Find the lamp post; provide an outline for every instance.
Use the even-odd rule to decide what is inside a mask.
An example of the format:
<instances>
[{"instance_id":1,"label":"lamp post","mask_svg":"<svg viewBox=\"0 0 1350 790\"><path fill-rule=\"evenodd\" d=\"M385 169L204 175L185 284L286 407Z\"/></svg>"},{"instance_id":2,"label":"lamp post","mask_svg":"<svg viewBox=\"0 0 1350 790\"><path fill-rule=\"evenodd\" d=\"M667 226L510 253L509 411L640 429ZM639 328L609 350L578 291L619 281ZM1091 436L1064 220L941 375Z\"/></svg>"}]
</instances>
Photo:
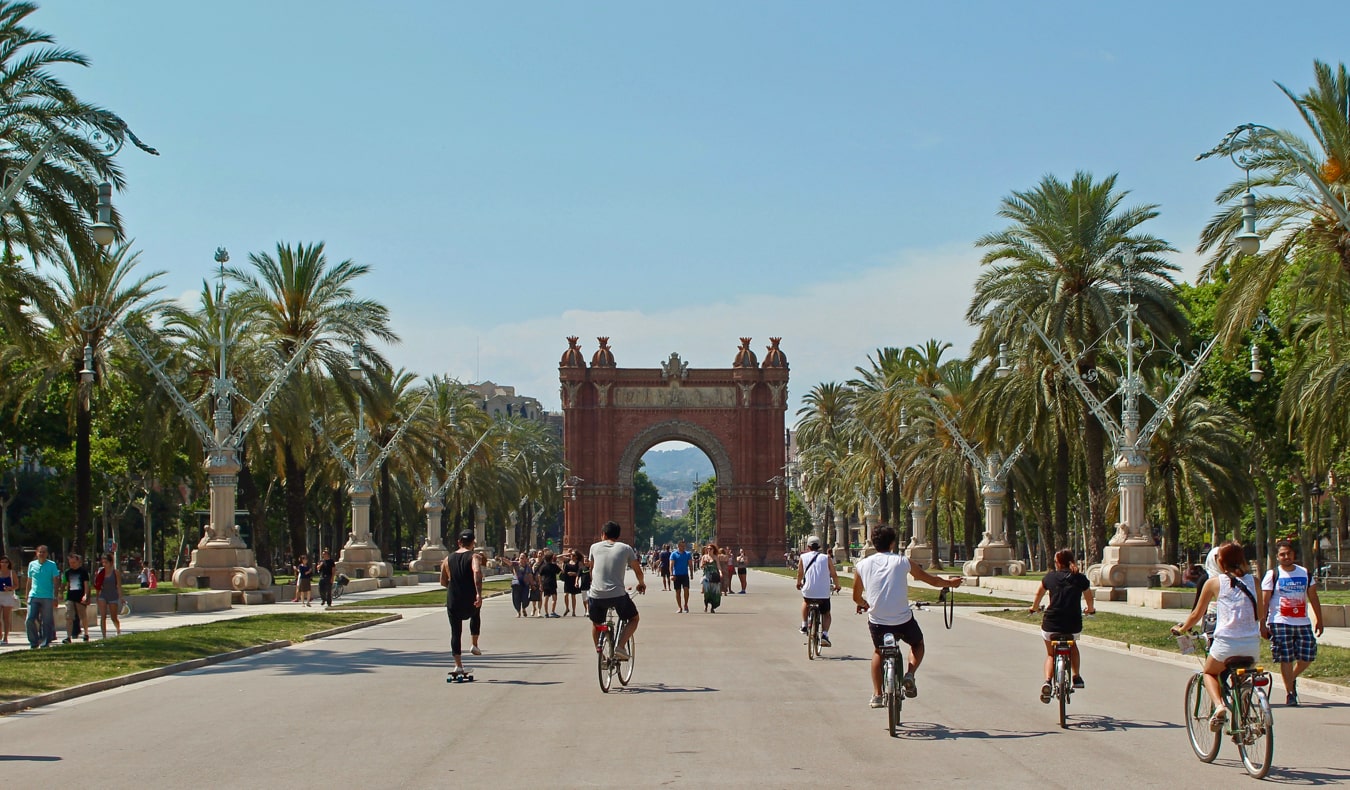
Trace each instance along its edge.
<instances>
[{"instance_id":1,"label":"lamp post","mask_svg":"<svg viewBox=\"0 0 1350 790\"><path fill-rule=\"evenodd\" d=\"M496 422L488 427L463 456L443 482L438 482L434 470L428 483L422 490L425 499L424 506L426 513L426 534L417 558L409 566L410 570L421 572L434 572L449 553L442 540L442 520L444 508L444 495L457 480L471 459L495 428Z\"/></svg>"},{"instance_id":2,"label":"lamp post","mask_svg":"<svg viewBox=\"0 0 1350 790\"><path fill-rule=\"evenodd\" d=\"M139 140L120 117L108 111L97 111L80 114L71 118L58 120L54 125L43 124L47 131L47 137L19 171L11 176L7 172L8 182L0 196L0 213L7 211L28 180L45 159L56 147L66 144L70 137L77 135L109 157L115 156L128 140L143 151L158 156L158 151ZM99 223L92 227L95 240L100 246L108 246L115 239L115 229L100 212ZM104 181L98 186L101 204L105 188L110 196L111 185Z\"/></svg>"},{"instance_id":3,"label":"lamp post","mask_svg":"<svg viewBox=\"0 0 1350 790\"><path fill-rule=\"evenodd\" d=\"M931 498L926 499L922 494L916 494L910 507L914 520L913 532L910 541L904 548L904 553L910 558L911 563L925 567L936 567L934 549L927 541L927 517ZM876 436L861 419L854 422L871 441L881 454L887 466L894 477L903 477L904 473L899 468L899 464ZM902 430L908 428L907 411L902 408L901 422L899 426ZM872 553L875 549L869 546L864 548L864 555Z\"/></svg>"},{"instance_id":4,"label":"lamp post","mask_svg":"<svg viewBox=\"0 0 1350 790\"><path fill-rule=\"evenodd\" d=\"M997 451L982 456L971 446L960 432L954 421L933 397L925 394L933 412L959 447L966 458L979 475L985 514L985 531L970 560L963 564L963 574L967 576L1010 575L1025 575L1027 564L1014 558L1013 549L1007 538L1004 507L1008 476L1013 466L1025 450L1026 441L1019 443L1006 459ZM1005 359L1001 370L1007 369Z\"/></svg>"},{"instance_id":5,"label":"lamp post","mask_svg":"<svg viewBox=\"0 0 1350 790\"><path fill-rule=\"evenodd\" d=\"M214 589L232 589L244 593L244 603L261 603L271 596L257 591L271 586L271 572L257 566L253 550L244 543L234 522L237 476L241 466L237 455L246 435L263 415L286 381L301 362L317 335L304 342L237 424L233 424L233 398L242 397L228 373L227 356L230 343L226 335L223 267L230 257L224 248L218 248L214 257L221 270L217 301L219 306L218 373L212 380L210 393L214 396L213 426L209 426L177 388L161 365L121 320L102 306L85 306L76 312L82 330L91 338L84 348L84 366L79 375L86 387L92 383L94 358L93 336L101 327L118 329L147 366L179 412L201 441L204 455L203 467L210 481L210 519L188 565L175 571L173 579L174 586L191 587L206 585Z\"/></svg>"},{"instance_id":6,"label":"lamp post","mask_svg":"<svg viewBox=\"0 0 1350 790\"><path fill-rule=\"evenodd\" d=\"M339 572L358 577L384 578L392 575L392 566L383 560L379 547L372 541L370 530L370 505L373 494L373 477L393 453L418 413L435 391L430 387L372 462L367 448L374 442L365 424L363 394L357 386L357 421L351 442L354 446L353 461L348 461L342 449L336 446L327 435L317 418L311 418L311 424L317 433L324 437L334 458L347 474L348 491L351 499L351 532L341 551L336 567ZM361 345L354 342L352 362L346 370L354 384L363 381L366 373L360 363Z\"/></svg>"}]
</instances>

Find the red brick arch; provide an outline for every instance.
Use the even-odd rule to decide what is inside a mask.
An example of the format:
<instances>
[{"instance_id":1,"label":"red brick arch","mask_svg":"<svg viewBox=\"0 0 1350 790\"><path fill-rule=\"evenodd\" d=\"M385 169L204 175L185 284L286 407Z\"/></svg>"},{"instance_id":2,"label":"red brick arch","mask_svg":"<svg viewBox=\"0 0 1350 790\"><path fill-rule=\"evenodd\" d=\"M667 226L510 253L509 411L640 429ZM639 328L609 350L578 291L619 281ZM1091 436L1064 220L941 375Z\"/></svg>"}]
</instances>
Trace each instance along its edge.
<instances>
[{"instance_id":1,"label":"red brick arch","mask_svg":"<svg viewBox=\"0 0 1350 790\"><path fill-rule=\"evenodd\" d=\"M657 368L618 368L605 337L587 366L575 336L559 364L564 423L564 454L571 483L566 487L564 546L583 547L596 538L604 521L617 520L631 541L634 511L632 478L640 458L653 445L677 439L701 448L711 459L718 477L718 544L743 549L752 562L763 563L780 556L785 547L786 499L780 480L786 460L785 429L788 364L774 337L761 365L744 337L729 369L692 369L674 353Z\"/></svg>"}]
</instances>

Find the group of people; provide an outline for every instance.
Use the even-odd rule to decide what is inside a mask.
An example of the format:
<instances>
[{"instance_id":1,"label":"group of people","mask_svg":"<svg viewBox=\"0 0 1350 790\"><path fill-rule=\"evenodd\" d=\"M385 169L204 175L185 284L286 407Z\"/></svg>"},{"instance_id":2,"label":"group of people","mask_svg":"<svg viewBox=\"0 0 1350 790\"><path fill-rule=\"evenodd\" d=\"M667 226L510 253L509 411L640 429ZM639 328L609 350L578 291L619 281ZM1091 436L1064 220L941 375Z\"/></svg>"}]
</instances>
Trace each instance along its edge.
<instances>
[{"instance_id":1,"label":"group of people","mask_svg":"<svg viewBox=\"0 0 1350 790\"><path fill-rule=\"evenodd\" d=\"M733 554L726 548L710 543L700 550L690 551L686 541L680 540L673 551L668 543L648 554L648 567L661 577L663 591L674 591L677 605L677 613L687 613L692 573L700 572L705 613L715 613L722 603L722 596L737 593L732 587L733 578L739 581L739 594L746 594L749 562L742 548Z\"/></svg>"},{"instance_id":2,"label":"group of people","mask_svg":"<svg viewBox=\"0 0 1350 790\"><path fill-rule=\"evenodd\" d=\"M307 554L301 554L292 566L296 581L295 592L292 602L307 606L312 606L312 588L314 576L318 577L321 606L331 606L333 602L333 591L336 574L336 562L332 559L330 550L324 549L321 553L321 558L317 565L311 565Z\"/></svg>"},{"instance_id":3,"label":"group of people","mask_svg":"<svg viewBox=\"0 0 1350 790\"><path fill-rule=\"evenodd\" d=\"M551 550L536 551L520 555L510 560L512 602L518 617L558 618L579 615L578 597L590 587L591 581L590 563L578 551L569 549L558 555ZM556 612L561 581L564 609L562 615ZM480 563L486 564L486 558L480 556Z\"/></svg>"},{"instance_id":4,"label":"group of people","mask_svg":"<svg viewBox=\"0 0 1350 790\"><path fill-rule=\"evenodd\" d=\"M107 638L107 620L112 619L116 635L121 636L120 611L122 600L121 578L113 554L104 554L96 571L92 574L79 553L68 554L64 571L49 556L48 546L36 547L34 560L29 563L26 576L18 576L10 559L0 554L0 645L8 645L12 629L12 614L19 604L19 595L26 584L27 596L26 635L31 649L47 648L56 642L56 606L58 599L64 599L66 635L61 643L68 644L77 639L88 642L93 625L88 619L88 605L94 601L102 638Z\"/></svg>"}]
</instances>

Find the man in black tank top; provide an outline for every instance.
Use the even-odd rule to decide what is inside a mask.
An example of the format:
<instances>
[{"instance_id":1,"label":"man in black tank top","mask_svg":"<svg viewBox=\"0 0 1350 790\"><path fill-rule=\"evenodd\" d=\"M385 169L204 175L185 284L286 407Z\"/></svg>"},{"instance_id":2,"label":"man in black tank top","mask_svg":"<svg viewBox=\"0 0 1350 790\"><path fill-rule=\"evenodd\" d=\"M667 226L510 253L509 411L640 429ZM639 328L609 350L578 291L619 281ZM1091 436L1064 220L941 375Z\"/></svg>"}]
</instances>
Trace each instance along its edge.
<instances>
[{"instance_id":1,"label":"man in black tank top","mask_svg":"<svg viewBox=\"0 0 1350 790\"><path fill-rule=\"evenodd\" d=\"M447 589L446 605L450 625L452 654L455 664L454 674L466 673L461 658L463 622L468 619L472 644L471 651L474 655L481 655L478 643L481 626L480 614L482 601L482 571L477 555L474 551L475 537L472 530L465 530L457 537L458 549L443 561L440 570L440 584Z\"/></svg>"}]
</instances>

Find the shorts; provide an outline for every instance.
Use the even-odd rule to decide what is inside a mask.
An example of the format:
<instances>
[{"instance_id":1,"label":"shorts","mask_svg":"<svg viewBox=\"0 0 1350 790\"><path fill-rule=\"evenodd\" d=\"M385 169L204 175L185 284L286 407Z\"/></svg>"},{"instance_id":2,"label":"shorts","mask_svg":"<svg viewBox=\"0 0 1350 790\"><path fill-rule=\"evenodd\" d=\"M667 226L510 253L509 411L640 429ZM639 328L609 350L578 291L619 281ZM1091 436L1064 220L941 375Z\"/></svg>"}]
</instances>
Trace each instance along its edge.
<instances>
[{"instance_id":1,"label":"shorts","mask_svg":"<svg viewBox=\"0 0 1350 790\"><path fill-rule=\"evenodd\" d=\"M1233 657L1244 656L1256 658L1260 657L1260 636L1234 638L1215 636L1209 648L1209 657L1221 662Z\"/></svg>"},{"instance_id":2,"label":"shorts","mask_svg":"<svg viewBox=\"0 0 1350 790\"><path fill-rule=\"evenodd\" d=\"M738 567L736 571L738 576L743 577L747 576L747 567Z\"/></svg>"},{"instance_id":3,"label":"shorts","mask_svg":"<svg viewBox=\"0 0 1350 790\"><path fill-rule=\"evenodd\" d=\"M690 590L690 575L673 575L673 585L676 590L681 589Z\"/></svg>"},{"instance_id":4,"label":"shorts","mask_svg":"<svg viewBox=\"0 0 1350 790\"><path fill-rule=\"evenodd\" d=\"M109 585L98 591L97 600L107 604L117 605L120 601L120 589Z\"/></svg>"},{"instance_id":5,"label":"shorts","mask_svg":"<svg viewBox=\"0 0 1350 790\"><path fill-rule=\"evenodd\" d=\"M812 603L816 603L822 615L826 615L830 613L831 609L831 600L828 598L814 598L804 597L804 599L808 604Z\"/></svg>"},{"instance_id":6,"label":"shorts","mask_svg":"<svg viewBox=\"0 0 1350 790\"><path fill-rule=\"evenodd\" d=\"M65 614L67 618L82 618L84 614L84 608L81 602L67 600L65 603Z\"/></svg>"},{"instance_id":7,"label":"shorts","mask_svg":"<svg viewBox=\"0 0 1350 790\"><path fill-rule=\"evenodd\" d=\"M1270 624L1270 642L1272 657L1275 663L1289 663L1297 661L1313 662L1316 658L1317 644L1311 624L1305 625L1293 625L1276 622Z\"/></svg>"},{"instance_id":8,"label":"shorts","mask_svg":"<svg viewBox=\"0 0 1350 790\"><path fill-rule=\"evenodd\" d=\"M923 635L920 627L916 619L912 617L906 622L899 625L883 625L869 621L868 625L875 649L882 648L884 635L888 633L894 634L897 638L912 647L923 644Z\"/></svg>"},{"instance_id":9,"label":"shorts","mask_svg":"<svg viewBox=\"0 0 1350 790\"><path fill-rule=\"evenodd\" d=\"M598 599L594 598L588 598L588 615L593 624L600 625L604 623L609 609L615 609L620 619L630 621L638 616L637 607L628 594L615 597Z\"/></svg>"},{"instance_id":10,"label":"shorts","mask_svg":"<svg viewBox=\"0 0 1350 790\"><path fill-rule=\"evenodd\" d=\"M664 565L660 567L660 575L663 577L670 577L671 573L669 567Z\"/></svg>"},{"instance_id":11,"label":"shorts","mask_svg":"<svg viewBox=\"0 0 1350 790\"><path fill-rule=\"evenodd\" d=\"M1063 633L1061 632L1049 632L1042 630L1041 635L1044 641L1049 642L1055 641L1053 638L1056 633ZM1071 639L1076 642L1080 640L1081 636L1081 632L1070 635Z\"/></svg>"}]
</instances>

